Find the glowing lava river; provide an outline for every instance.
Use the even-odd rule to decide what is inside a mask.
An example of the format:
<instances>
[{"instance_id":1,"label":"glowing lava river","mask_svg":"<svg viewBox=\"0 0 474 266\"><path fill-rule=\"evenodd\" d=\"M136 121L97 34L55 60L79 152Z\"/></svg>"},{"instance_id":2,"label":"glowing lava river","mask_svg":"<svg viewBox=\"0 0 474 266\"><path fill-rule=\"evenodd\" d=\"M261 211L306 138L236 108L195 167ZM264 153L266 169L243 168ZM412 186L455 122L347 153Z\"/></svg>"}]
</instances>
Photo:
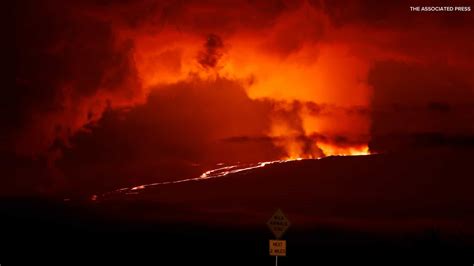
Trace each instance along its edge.
<instances>
[{"instance_id":1,"label":"glowing lava river","mask_svg":"<svg viewBox=\"0 0 474 266\"><path fill-rule=\"evenodd\" d=\"M472 162L471 157L454 153L441 153L430 155L414 154L375 154L364 156L329 156L316 159L290 159L230 165L219 165L214 169L206 171L196 177L172 181L151 183L122 188L90 197L91 208L108 219L127 219L134 222L209 224L236 226L249 225L261 225L276 208L281 208L298 228L317 226L336 226L366 230L422 230L435 224L444 230L464 230L471 232L474 219L471 206L474 202L471 188L474 182L468 175ZM440 194L439 190L446 188L457 193ZM423 187L423 193L419 193L419 187Z\"/></svg>"},{"instance_id":2,"label":"glowing lava river","mask_svg":"<svg viewBox=\"0 0 474 266\"><path fill-rule=\"evenodd\" d=\"M264 167L271 164L278 164L293 161L297 161L304 160L301 158L294 159L289 159L270 161L261 162L253 163L242 163L231 165L209 170L203 173L198 177L170 181L160 182L153 183L130 187L121 188L108 192L104 193L98 197L94 195L91 200L101 199L105 199L111 196L124 195L134 195L139 194L139 191L150 188L152 188L163 185L175 184L187 182L200 181L215 178L223 177L228 175L251 170Z\"/></svg>"}]
</instances>

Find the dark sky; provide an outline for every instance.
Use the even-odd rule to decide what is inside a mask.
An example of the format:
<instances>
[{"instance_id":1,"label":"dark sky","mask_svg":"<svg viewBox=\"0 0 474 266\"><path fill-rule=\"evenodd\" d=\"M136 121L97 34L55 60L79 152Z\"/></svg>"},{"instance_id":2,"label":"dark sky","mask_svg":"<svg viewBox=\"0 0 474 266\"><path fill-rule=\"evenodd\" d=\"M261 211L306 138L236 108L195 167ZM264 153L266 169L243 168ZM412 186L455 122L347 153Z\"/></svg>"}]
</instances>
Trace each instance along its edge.
<instances>
[{"instance_id":1,"label":"dark sky","mask_svg":"<svg viewBox=\"0 0 474 266\"><path fill-rule=\"evenodd\" d=\"M446 4L446 1L219 1L109 1L105 0L71 1L42 0L38 1L17 1L14 7L14 85L3 90L1 151L8 168L2 178L2 194L75 193L108 189L123 185L155 181L192 175L221 162L259 161L301 157L312 158L325 155L373 152L410 151L414 149L472 147L474 140L474 82L473 67L474 21L473 12L432 13L409 12L409 6ZM450 5L470 5L467 1L449 1Z\"/></svg>"}]
</instances>

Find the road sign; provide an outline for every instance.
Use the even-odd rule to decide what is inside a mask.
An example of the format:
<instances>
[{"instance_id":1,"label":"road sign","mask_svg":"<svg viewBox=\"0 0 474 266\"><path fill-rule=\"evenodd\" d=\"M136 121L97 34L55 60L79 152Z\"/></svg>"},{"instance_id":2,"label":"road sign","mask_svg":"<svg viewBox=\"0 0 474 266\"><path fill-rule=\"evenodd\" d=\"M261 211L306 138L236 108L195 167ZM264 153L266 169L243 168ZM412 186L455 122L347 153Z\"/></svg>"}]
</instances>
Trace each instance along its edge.
<instances>
[{"instance_id":1,"label":"road sign","mask_svg":"<svg viewBox=\"0 0 474 266\"><path fill-rule=\"evenodd\" d=\"M286 240L270 240L269 243L269 251L271 256L286 256Z\"/></svg>"},{"instance_id":2,"label":"road sign","mask_svg":"<svg viewBox=\"0 0 474 266\"><path fill-rule=\"evenodd\" d=\"M290 225L289 221L280 209L278 209L268 221L267 224L269 228L273 233L277 239L281 238Z\"/></svg>"}]
</instances>

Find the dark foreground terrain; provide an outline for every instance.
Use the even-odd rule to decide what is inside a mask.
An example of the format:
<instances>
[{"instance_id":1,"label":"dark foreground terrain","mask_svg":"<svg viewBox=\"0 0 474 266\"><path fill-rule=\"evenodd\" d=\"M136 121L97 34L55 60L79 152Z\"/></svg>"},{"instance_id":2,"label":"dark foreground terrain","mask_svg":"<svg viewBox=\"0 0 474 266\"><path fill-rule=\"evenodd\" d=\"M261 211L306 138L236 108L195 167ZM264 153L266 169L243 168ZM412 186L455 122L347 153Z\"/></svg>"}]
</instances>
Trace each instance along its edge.
<instances>
[{"instance_id":1,"label":"dark foreground terrain","mask_svg":"<svg viewBox=\"0 0 474 266\"><path fill-rule=\"evenodd\" d=\"M435 262L447 265L472 265L474 261L474 181L472 177L473 157L461 152L431 152L406 155L379 155L356 157L331 157L318 160L305 160L270 164L263 167L205 180L132 188L87 199L1 199L1 233L2 249L0 255L1 265L20 264L31 260L40 264L88 264L172 265L275 265L274 257L268 256L268 240L274 238L265 223L277 208L281 208L292 224L283 238L287 240L287 257L279 258L278 265L330 265L343 263L372 262L380 265L401 264L431 265Z\"/></svg>"}]
</instances>

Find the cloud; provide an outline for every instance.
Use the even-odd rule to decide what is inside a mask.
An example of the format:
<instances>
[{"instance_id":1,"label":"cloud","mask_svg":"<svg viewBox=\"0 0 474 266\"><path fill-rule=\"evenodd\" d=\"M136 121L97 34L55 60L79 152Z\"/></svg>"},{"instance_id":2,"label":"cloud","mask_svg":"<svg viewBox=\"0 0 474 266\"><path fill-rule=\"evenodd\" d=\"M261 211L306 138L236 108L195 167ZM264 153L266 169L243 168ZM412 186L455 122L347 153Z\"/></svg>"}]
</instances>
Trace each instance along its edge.
<instances>
[{"instance_id":1,"label":"cloud","mask_svg":"<svg viewBox=\"0 0 474 266\"><path fill-rule=\"evenodd\" d=\"M347 147L355 146L359 145L363 145L367 142L365 138L358 139L349 139L348 137L339 135L330 136L328 135L313 134L309 136L304 135L284 136L268 137L270 136L233 136L228 138L222 139L222 141L234 143L249 143L247 142L263 143L282 142L291 140L292 141L298 141L305 142L309 144L313 144L319 141L326 143L330 143L336 146ZM320 155L323 156L323 154Z\"/></svg>"},{"instance_id":2,"label":"cloud","mask_svg":"<svg viewBox=\"0 0 474 266\"><path fill-rule=\"evenodd\" d=\"M465 138L460 136L469 136L474 134L474 88L471 76L465 75L463 68L433 64L410 64L388 61L377 64L373 69L370 75L370 82L374 89L372 105L371 149L383 151L406 149L413 147L432 146L439 144L447 145L451 143L458 148L463 141L457 141Z\"/></svg>"},{"instance_id":3,"label":"cloud","mask_svg":"<svg viewBox=\"0 0 474 266\"><path fill-rule=\"evenodd\" d=\"M89 169L94 177L114 175L116 166L134 159L136 169L146 169L140 176L151 176L155 157L167 164L214 162L224 154L227 160L260 160L274 157L309 157L365 151L368 142L374 151L389 151L398 148L387 136L411 136L432 132L446 136L470 136L473 130L473 86L472 67L473 17L468 14L415 14L408 11L411 1L379 3L370 0L346 1L204 1L68 1L49 0L40 2L26 1L15 3L14 66L14 85L4 89L3 119L1 145L2 151L15 157L42 161L56 184L60 178L81 180L75 163L85 161L89 153L98 161ZM220 141L234 136L258 140L254 141ZM93 148L103 145L108 148L96 153ZM62 159L59 173L54 162ZM123 170L131 175L138 170ZM135 125L143 127L137 131L132 130Z\"/></svg>"},{"instance_id":4,"label":"cloud","mask_svg":"<svg viewBox=\"0 0 474 266\"><path fill-rule=\"evenodd\" d=\"M46 152L57 139L66 143L70 137L86 124L99 119L103 111L109 106L132 105L143 100L139 77L137 75L133 58L133 43L129 40L119 40L110 24L92 17L80 16L75 9L77 4L65 5L51 0L43 3L27 2L18 10L15 40L16 45L15 56L15 86L6 92L12 102L7 106L8 110L7 114L15 114L15 127L10 128L8 143L17 153L37 155Z\"/></svg>"},{"instance_id":5,"label":"cloud","mask_svg":"<svg viewBox=\"0 0 474 266\"><path fill-rule=\"evenodd\" d=\"M219 60L222 56L222 50L224 46L222 39L217 35L213 34L209 34L205 43L204 47L204 51L201 52L198 57L198 62L205 68L215 68Z\"/></svg>"},{"instance_id":6,"label":"cloud","mask_svg":"<svg viewBox=\"0 0 474 266\"><path fill-rule=\"evenodd\" d=\"M68 146L69 139L87 124L97 122L108 108L132 107L144 103L150 91L163 85L175 84L196 77L203 79L221 77L247 84L246 90L251 99L296 100L321 98L321 102L345 102L354 100L363 103L364 97L341 96L344 89L352 86L367 69L363 62L347 53L348 47L338 47L323 43L323 39L329 26L323 13L305 2L285 3L280 1L245 4L240 1L227 5L212 1L208 3L190 2L185 4L177 2L159 3L151 1L123 2L73 2L67 5L54 1L48 1L43 5L27 2L17 10L20 22L17 26L17 41L18 45L16 86L14 91L29 91L18 95L18 101L24 104L21 108L17 127L12 129L9 135L17 153L36 155L45 153L59 141ZM354 66L345 73L357 73L338 81L323 69L336 69L338 65L330 65L335 61ZM315 90L313 86L328 86L334 93L324 93L323 89ZM301 71L297 69L298 64L304 66ZM234 11L238 5L239 12ZM12 108L20 107L19 103Z\"/></svg>"},{"instance_id":7,"label":"cloud","mask_svg":"<svg viewBox=\"0 0 474 266\"><path fill-rule=\"evenodd\" d=\"M68 188L72 194L79 186L100 191L111 189L132 183L136 184L149 183L186 177L195 177L219 163L249 162L263 160L273 160L284 156L284 150L275 147L271 142L261 143L228 143L220 140L237 135L263 135L270 125L271 103L249 99L244 90L237 82L221 79L213 81L205 81L197 80L160 87L153 91L144 104L127 110L108 110L97 123L89 126L90 131L77 134L71 139L71 147L64 150L63 156L56 162L67 180Z\"/></svg>"}]
</instances>

